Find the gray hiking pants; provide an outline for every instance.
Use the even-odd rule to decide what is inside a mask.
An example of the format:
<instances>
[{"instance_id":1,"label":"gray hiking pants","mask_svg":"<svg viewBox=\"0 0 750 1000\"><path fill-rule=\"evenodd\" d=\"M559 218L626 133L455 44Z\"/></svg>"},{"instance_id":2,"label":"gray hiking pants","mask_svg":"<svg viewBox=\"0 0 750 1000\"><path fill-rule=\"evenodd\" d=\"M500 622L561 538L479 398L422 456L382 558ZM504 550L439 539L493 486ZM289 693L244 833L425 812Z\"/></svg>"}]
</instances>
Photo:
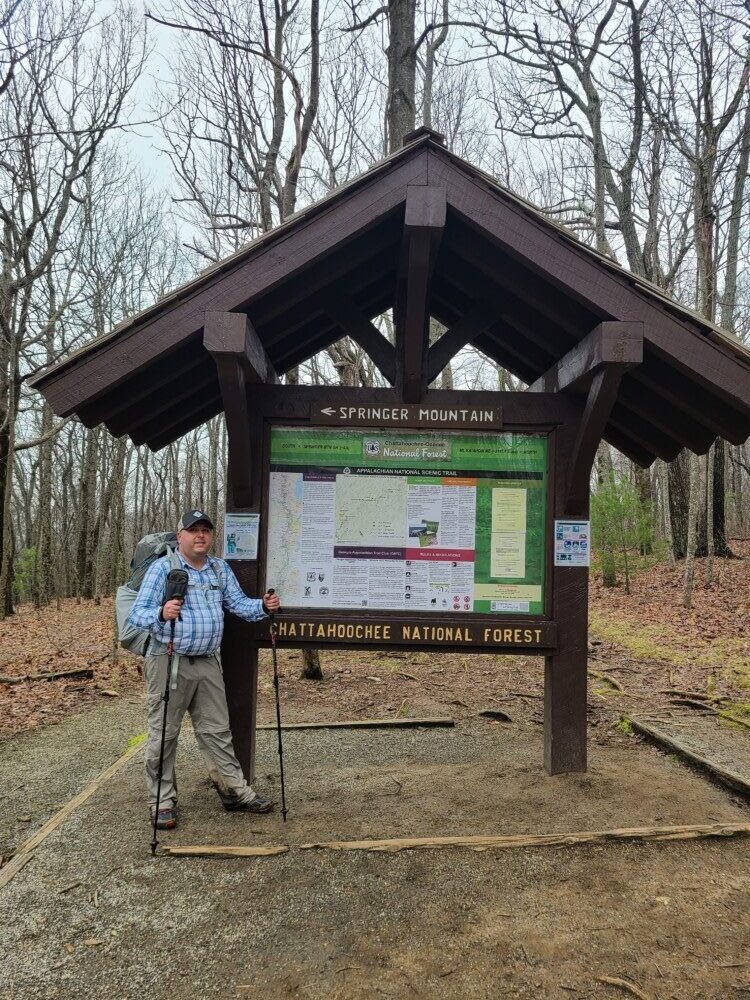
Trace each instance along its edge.
<instances>
[{"instance_id":1,"label":"gray hiking pants","mask_svg":"<svg viewBox=\"0 0 750 1000\"><path fill-rule=\"evenodd\" d=\"M163 772L160 797L160 808L171 808L177 804L177 789L175 777L175 760L179 732L185 712L189 712L198 744L209 771L209 775L224 805L231 808L252 800L256 794L246 781L233 749L222 671L218 653L203 657L179 657L176 685L170 688L165 741ZM144 669L147 691L148 721L148 739L145 757L147 786L150 806L155 806L156 800L163 714L163 702L167 672L167 654L145 657ZM173 685L175 676L174 666L178 658L176 653L173 662Z\"/></svg>"}]
</instances>

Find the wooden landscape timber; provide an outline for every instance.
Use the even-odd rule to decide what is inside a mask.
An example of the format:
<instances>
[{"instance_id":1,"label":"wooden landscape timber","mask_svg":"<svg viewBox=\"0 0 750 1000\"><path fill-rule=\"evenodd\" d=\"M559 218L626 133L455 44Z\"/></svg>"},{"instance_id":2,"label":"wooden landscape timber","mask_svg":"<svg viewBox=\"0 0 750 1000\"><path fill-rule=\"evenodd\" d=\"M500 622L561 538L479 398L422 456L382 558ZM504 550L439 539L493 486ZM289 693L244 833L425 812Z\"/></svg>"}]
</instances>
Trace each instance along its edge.
<instances>
[{"instance_id":1,"label":"wooden landscape timber","mask_svg":"<svg viewBox=\"0 0 750 1000\"><path fill-rule=\"evenodd\" d=\"M705 771L720 782L730 788L750 797L750 780L738 773L698 753L679 740L665 732L650 721L638 719L631 716L627 718L635 731L667 749L675 752L690 763Z\"/></svg>"},{"instance_id":2,"label":"wooden landscape timber","mask_svg":"<svg viewBox=\"0 0 750 1000\"><path fill-rule=\"evenodd\" d=\"M494 836L454 836L351 841L333 841L301 844L300 850L313 850L317 849L395 853L405 850L413 850L449 848L464 848L477 851L538 848L621 841L663 841L686 840L720 837L750 836L750 823L715 823L677 826L621 828L607 830L544 834L525 834Z\"/></svg>"},{"instance_id":3,"label":"wooden landscape timber","mask_svg":"<svg viewBox=\"0 0 750 1000\"><path fill-rule=\"evenodd\" d=\"M454 728L455 720L449 717L405 718L396 718L334 721L282 723L281 730L326 729L360 729L383 728L395 729L412 728ZM278 727L274 724L257 725L258 730L276 731Z\"/></svg>"},{"instance_id":4,"label":"wooden landscape timber","mask_svg":"<svg viewBox=\"0 0 750 1000\"><path fill-rule=\"evenodd\" d=\"M410 850L465 849L476 851L529 849L636 841L647 842L679 841L712 838L750 837L750 823L715 823L677 826L624 828L596 831L544 834L526 834L495 836L459 836L311 842L292 847L285 845L265 847L250 846L190 845L163 848L161 854L174 857L194 857L231 858L281 855L291 850L363 851L377 853L397 853Z\"/></svg>"},{"instance_id":5,"label":"wooden landscape timber","mask_svg":"<svg viewBox=\"0 0 750 1000\"><path fill-rule=\"evenodd\" d=\"M447 151L440 134L421 128L396 152L364 174L293 217L32 381L60 417L76 414L91 427L99 423L157 450L224 409L229 434L228 511L269 517L270 429L330 426L431 430L462 427L484 433L544 435L548 454L542 609L499 607L490 611L379 611L363 606L310 611L292 606L279 619L279 645L461 650L523 652L545 656L544 761L548 774L586 770L587 617L588 569L553 560L555 520L589 520L589 476L598 444L604 438L641 466L676 456L684 446L706 453L718 433L735 444L750 436L750 352L721 330L591 249L470 164ZM254 772L258 649L269 644L267 627L228 618L221 652L234 746L248 779ZM348 334L369 356L390 387L383 389L280 385L277 378ZM460 349L471 344L528 384L531 391L495 393L431 389L430 385ZM253 595L276 582L265 578L267 536L261 530L257 560L230 561L243 589ZM376 319L392 310L394 343L377 328ZM431 317L447 328L432 345L428 344Z\"/></svg>"},{"instance_id":6,"label":"wooden landscape timber","mask_svg":"<svg viewBox=\"0 0 750 1000\"><path fill-rule=\"evenodd\" d=\"M135 755L144 750L144 740L140 739L95 779L87 785L46 822L31 838L20 845L9 861L0 870L0 888L4 887L33 857L36 848L78 808L112 777L122 769Z\"/></svg>"},{"instance_id":7,"label":"wooden landscape timber","mask_svg":"<svg viewBox=\"0 0 750 1000\"><path fill-rule=\"evenodd\" d=\"M288 853L290 849L288 845L281 845L265 847L239 847L206 845L204 846L186 846L162 847L159 853L164 856L179 857L269 857Z\"/></svg>"}]
</instances>

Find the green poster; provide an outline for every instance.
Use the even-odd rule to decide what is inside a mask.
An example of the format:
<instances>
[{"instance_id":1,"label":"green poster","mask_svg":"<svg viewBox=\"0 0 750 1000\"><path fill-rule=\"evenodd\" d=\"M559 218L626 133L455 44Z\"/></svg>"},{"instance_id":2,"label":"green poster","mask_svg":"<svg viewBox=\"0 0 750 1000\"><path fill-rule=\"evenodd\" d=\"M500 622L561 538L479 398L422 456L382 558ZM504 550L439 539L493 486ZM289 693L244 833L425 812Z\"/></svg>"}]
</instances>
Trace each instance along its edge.
<instances>
[{"instance_id":1,"label":"green poster","mask_svg":"<svg viewBox=\"0 0 750 1000\"><path fill-rule=\"evenodd\" d=\"M269 489L267 584L276 588L286 606L308 608L357 608L422 611L539 614L543 611L547 480L547 436L530 434L274 428L271 432L271 463Z\"/></svg>"}]
</instances>

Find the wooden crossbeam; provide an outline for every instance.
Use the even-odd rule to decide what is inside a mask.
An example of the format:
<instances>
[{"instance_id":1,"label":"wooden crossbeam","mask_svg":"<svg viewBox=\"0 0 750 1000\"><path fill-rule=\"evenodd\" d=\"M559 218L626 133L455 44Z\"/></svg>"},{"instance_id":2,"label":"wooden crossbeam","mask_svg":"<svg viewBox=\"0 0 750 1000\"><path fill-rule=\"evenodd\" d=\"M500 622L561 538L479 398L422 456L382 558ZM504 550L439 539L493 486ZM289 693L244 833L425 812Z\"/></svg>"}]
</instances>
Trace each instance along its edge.
<instances>
[{"instance_id":1,"label":"wooden crossbeam","mask_svg":"<svg viewBox=\"0 0 750 1000\"><path fill-rule=\"evenodd\" d=\"M643 322L602 322L545 373L528 387L528 391L540 391L553 392L565 390L576 391L586 388L592 375L603 365L621 367L621 373L633 366L641 363L643 359Z\"/></svg>"},{"instance_id":2,"label":"wooden crossbeam","mask_svg":"<svg viewBox=\"0 0 750 1000\"><path fill-rule=\"evenodd\" d=\"M444 231L446 215L445 189L425 185L407 187L403 241L395 299L394 314L397 365L396 378L397 388L405 402L416 403L421 401L426 385L427 355L429 343L429 321L430 283L439 245Z\"/></svg>"},{"instance_id":3,"label":"wooden crossbeam","mask_svg":"<svg viewBox=\"0 0 750 1000\"><path fill-rule=\"evenodd\" d=\"M338 295L326 302L325 311L335 323L365 351L389 384L396 384L396 355L395 348L367 317L347 296Z\"/></svg>"},{"instance_id":4,"label":"wooden crossbeam","mask_svg":"<svg viewBox=\"0 0 750 1000\"><path fill-rule=\"evenodd\" d=\"M239 313L208 311L205 316L204 329L204 345L215 360L227 426L230 479L233 506L240 508L250 506L252 502L252 476L250 422L247 389L249 384L275 381L276 374L265 350L247 316Z\"/></svg>"},{"instance_id":5,"label":"wooden crossbeam","mask_svg":"<svg viewBox=\"0 0 750 1000\"><path fill-rule=\"evenodd\" d=\"M427 356L425 381L428 386L440 373L457 353L484 332L497 318L498 312L496 307L488 301L481 301L447 330L429 349Z\"/></svg>"}]
</instances>

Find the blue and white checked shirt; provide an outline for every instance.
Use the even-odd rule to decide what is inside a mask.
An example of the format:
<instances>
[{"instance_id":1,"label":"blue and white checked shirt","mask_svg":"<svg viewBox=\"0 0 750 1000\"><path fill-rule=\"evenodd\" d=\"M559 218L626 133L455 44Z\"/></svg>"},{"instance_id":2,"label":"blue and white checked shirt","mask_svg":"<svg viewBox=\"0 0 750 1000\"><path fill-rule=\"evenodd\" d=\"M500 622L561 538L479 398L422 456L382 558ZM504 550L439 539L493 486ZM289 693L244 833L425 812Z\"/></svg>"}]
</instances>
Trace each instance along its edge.
<instances>
[{"instance_id":1,"label":"blue and white checked shirt","mask_svg":"<svg viewBox=\"0 0 750 1000\"><path fill-rule=\"evenodd\" d=\"M247 597L242 590L232 570L224 560L209 556L203 570L198 570L187 563L178 551L179 563L188 573L188 588L181 612L182 621L175 621L174 651L182 656L205 656L217 651L221 642L224 624L224 609L247 621L254 621L267 617L261 600ZM170 557L166 556L155 561L147 571L131 610L129 622L137 628L145 629L160 643L167 644L170 637L170 624L161 620L159 616L163 604L166 580L171 567Z\"/></svg>"}]
</instances>

